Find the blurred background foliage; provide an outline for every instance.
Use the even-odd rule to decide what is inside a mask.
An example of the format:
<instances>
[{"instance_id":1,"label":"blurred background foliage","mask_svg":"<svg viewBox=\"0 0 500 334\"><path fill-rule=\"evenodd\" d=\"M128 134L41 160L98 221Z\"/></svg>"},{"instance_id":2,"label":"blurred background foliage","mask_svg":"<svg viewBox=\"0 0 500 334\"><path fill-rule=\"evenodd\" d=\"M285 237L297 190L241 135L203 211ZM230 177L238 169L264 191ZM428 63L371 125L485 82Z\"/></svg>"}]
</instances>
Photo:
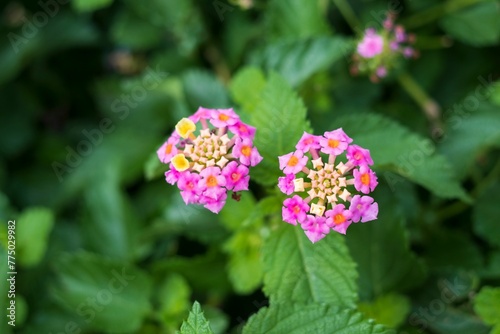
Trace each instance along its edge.
<instances>
[{"instance_id":1,"label":"blurred background foliage","mask_svg":"<svg viewBox=\"0 0 500 334\"><path fill-rule=\"evenodd\" d=\"M1 6L0 83L0 197L1 237L0 310L7 308L7 220L16 219L17 311L16 327L0 323L0 333L172 333L180 327L194 300L199 300L214 333L238 333L249 316L265 306L277 278L269 274L271 262L262 260L262 246L280 223L280 198L274 195L278 154L287 153L304 130L313 128L316 134L342 126L358 145L370 147L381 183L375 197L381 207L379 221L351 227L345 241L357 271L357 307L366 317L406 333L489 333L500 333L500 295L498 285L500 281L500 153L500 62L500 2L487 0L409 1L356 0L350 1L302 0L139 1L127 0L28 0L4 2ZM198 207L185 206L177 190L164 182L155 151L170 133L177 120L194 112L200 105L209 108L235 107L244 119L262 131L274 131L275 137L255 139L266 160L253 172L255 181L239 202L230 201L218 216ZM389 9L409 31L416 33L420 55L379 84L348 74L355 39L366 27L379 25ZM452 300L443 301L443 292L448 283L458 288ZM434 117L421 109L433 101ZM289 310L274 310L270 317L288 314ZM269 289L265 296L261 291L263 277ZM246 332L257 333L254 321ZM342 238L327 236L343 245Z\"/></svg>"}]
</instances>

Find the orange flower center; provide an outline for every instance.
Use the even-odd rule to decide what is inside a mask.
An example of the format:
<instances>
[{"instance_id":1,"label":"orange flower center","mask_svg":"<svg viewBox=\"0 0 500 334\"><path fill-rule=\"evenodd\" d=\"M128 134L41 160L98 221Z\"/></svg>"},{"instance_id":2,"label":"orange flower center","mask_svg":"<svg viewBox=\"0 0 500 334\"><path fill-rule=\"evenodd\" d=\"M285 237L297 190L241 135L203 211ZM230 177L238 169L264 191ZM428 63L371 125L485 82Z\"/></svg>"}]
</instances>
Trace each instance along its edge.
<instances>
[{"instance_id":1,"label":"orange flower center","mask_svg":"<svg viewBox=\"0 0 500 334\"><path fill-rule=\"evenodd\" d=\"M363 156L362 155L360 152L356 152L354 156L355 160L361 160Z\"/></svg>"},{"instance_id":2,"label":"orange flower center","mask_svg":"<svg viewBox=\"0 0 500 334\"><path fill-rule=\"evenodd\" d=\"M298 205L294 205L296 206L293 206L292 211L296 214L300 213L300 211L301 211L299 206Z\"/></svg>"},{"instance_id":3,"label":"orange flower center","mask_svg":"<svg viewBox=\"0 0 500 334\"><path fill-rule=\"evenodd\" d=\"M241 150L241 152L244 156L249 157L251 154L251 147L249 146L243 146Z\"/></svg>"},{"instance_id":4,"label":"orange flower center","mask_svg":"<svg viewBox=\"0 0 500 334\"><path fill-rule=\"evenodd\" d=\"M167 155L171 153L172 149L172 144L167 144L166 148L165 149L165 154L167 154Z\"/></svg>"},{"instance_id":5,"label":"orange flower center","mask_svg":"<svg viewBox=\"0 0 500 334\"><path fill-rule=\"evenodd\" d=\"M367 173L366 173L361 176L361 180L362 184L367 185L371 184L370 183L370 175Z\"/></svg>"},{"instance_id":6,"label":"orange flower center","mask_svg":"<svg viewBox=\"0 0 500 334\"><path fill-rule=\"evenodd\" d=\"M247 133L248 131L247 127L245 125L241 124L240 123L239 130L239 131L243 133Z\"/></svg>"},{"instance_id":7,"label":"orange flower center","mask_svg":"<svg viewBox=\"0 0 500 334\"><path fill-rule=\"evenodd\" d=\"M189 181L186 185L186 187L191 190L194 188L194 183L190 181L190 183Z\"/></svg>"},{"instance_id":8,"label":"orange flower center","mask_svg":"<svg viewBox=\"0 0 500 334\"><path fill-rule=\"evenodd\" d=\"M235 182L239 180L241 178L241 174L237 173L232 173L231 176L232 181Z\"/></svg>"},{"instance_id":9,"label":"orange flower center","mask_svg":"<svg viewBox=\"0 0 500 334\"><path fill-rule=\"evenodd\" d=\"M330 139L328 141L328 145L330 148L334 148L338 147L339 143L339 141L338 140Z\"/></svg>"},{"instance_id":10,"label":"orange flower center","mask_svg":"<svg viewBox=\"0 0 500 334\"><path fill-rule=\"evenodd\" d=\"M307 144L312 144L314 139L310 137L306 139L305 142Z\"/></svg>"},{"instance_id":11,"label":"orange flower center","mask_svg":"<svg viewBox=\"0 0 500 334\"><path fill-rule=\"evenodd\" d=\"M344 223L346 221L345 217L341 214L338 214L334 215L333 219L335 224L339 225L340 224Z\"/></svg>"},{"instance_id":12,"label":"orange flower center","mask_svg":"<svg viewBox=\"0 0 500 334\"><path fill-rule=\"evenodd\" d=\"M299 159L295 156L292 155L288 162L288 166L294 167L295 166L299 163Z\"/></svg>"},{"instance_id":13,"label":"orange flower center","mask_svg":"<svg viewBox=\"0 0 500 334\"><path fill-rule=\"evenodd\" d=\"M227 115L222 113L220 114L219 115L219 120L223 121L227 121L230 117Z\"/></svg>"},{"instance_id":14,"label":"orange flower center","mask_svg":"<svg viewBox=\"0 0 500 334\"><path fill-rule=\"evenodd\" d=\"M218 185L217 179L214 175L210 175L210 177L209 175L206 181L207 186L209 187L213 187Z\"/></svg>"}]
</instances>

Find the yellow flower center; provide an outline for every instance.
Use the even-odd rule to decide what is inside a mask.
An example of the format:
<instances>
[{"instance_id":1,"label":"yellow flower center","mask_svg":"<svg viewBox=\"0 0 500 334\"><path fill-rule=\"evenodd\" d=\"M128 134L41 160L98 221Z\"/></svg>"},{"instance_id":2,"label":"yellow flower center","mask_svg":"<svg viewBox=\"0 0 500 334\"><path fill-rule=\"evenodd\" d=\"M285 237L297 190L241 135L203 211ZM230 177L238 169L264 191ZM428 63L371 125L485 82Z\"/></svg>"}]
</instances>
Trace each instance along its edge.
<instances>
[{"instance_id":1,"label":"yellow flower center","mask_svg":"<svg viewBox=\"0 0 500 334\"><path fill-rule=\"evenodd\" d=\"M167 144L166 148L165 149L165 154L167 154L167 155L171 153L172 151L172 146L174 145L170 144Z\"/></svg>"},{"instance_id":2,"label":"yellow flower center","mask_svg":"<svg viewBox=\"0 0 500 334\"><path fill-rule=\"evenodd\" d=\"M339 143L339 141L338 140L330 139L328 141L328 145L330 148L334 148L338 147Z\"/></svg>"},{"instance_id":3,"label":"yellow flower center","mask_svg":"<svg viewBox=\"0 0 500 334\"><path fill-rule=\"evenodd\" d=\"M189 162L184 155L185 154L176 154L172 159L172 163L175 169L180 172L187 170L189 167Z\"/></svg>"},{"instance_id":4,"label":"yellow flower center","mask_svg":"<svg viewBox=\"0 0 500 334\"><path fill-rule=\"evenodd\" d=\"M367 173L366 173L361 176L361 181L363 185L369 185L370 183L370 175Z\"/></svg>"},{"instance_id":5,"label":"yellow flower center","mask_svg":"<svg viewBox=\"0 0 500 334\"><path fill-rule=\"evenodd\" d=\"M338 225L344 223L346 221L345 217L341 214L337 214L335 215L334 215L333 219L335 224Z\"/></svg>"},{"instance_id":6,"label":"yellow flower center","mask_svg":"<svg viewBox=\"0 0 500 334\"><path fill-rule=\"evenodd\" d=\"M292 167L296 166L299 162L299 159L295 156L292 155L290 159L289 160L287 165L291 167Z\"/></svg>"},{"instance_id":7,"label":"yellow flower center","mask_svg":"<svg viewBox=\"0 0 500 334\"><path fill-rule=\"evenodd\" d=\"M213 175L211 175L207 177L206 182L207 187L214 187L218 185L217 178Z\"/></svg>"},{"instance_id":8,"label":"yellow flower center","mask_svg":"<svg viewBox=\"0 0 500 334\"><path fill-rule=\"evenodd\" d=\"M219 120L223 121L227 121L230 117L227 115L222 113L220 114L219 115Z\"/></svg>"},{"instance_id":9,"label":"yellow flower center","mask_svg":"<svg viewBox=\"0 0 500 334\"><path fill-rule=\"evenodd\" d=\"M251 154L251 147L249 146L243 146L241 150L241 152L244 156L249 157Z\"/></svg>"},{"instance_id":10,"label":"yellow flower center","mask_svg":"<svg viewBox=\"0 0 500 334\"><path fill-rule=\"evenodd\" d=\"M187 138L196 130L196 126L194 122L189 119L185 118L183 118L176 124L175 128L177 133L183 138Z\"/></svg>"}]
</instances>

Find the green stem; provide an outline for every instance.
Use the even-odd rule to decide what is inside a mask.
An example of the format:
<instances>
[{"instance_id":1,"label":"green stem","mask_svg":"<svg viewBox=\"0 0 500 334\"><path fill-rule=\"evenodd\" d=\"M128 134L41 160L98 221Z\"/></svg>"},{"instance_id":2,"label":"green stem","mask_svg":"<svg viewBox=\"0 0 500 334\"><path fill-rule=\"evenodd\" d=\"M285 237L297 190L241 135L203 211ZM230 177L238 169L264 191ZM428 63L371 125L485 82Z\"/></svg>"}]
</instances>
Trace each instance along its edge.
<instances>
[{"instance_id":1,"label":"green stem","mask_svg":"<svg viewBox=\"0 0 500 334\"><path fill-rule=\"evenodd\" d=\"M472 197L476 197L487 187L500 175L500 161L497 161L497 162L488 175L481 180L474 188L471 193Z\"/></svg>"},{"instance_id":2,"label":"green stem","mask_svg":"<svg viewBox=\"0 0 500 334\"><path fill-rule=\"evenodd\" d=\"M339 10L341 14L347 22L353 31L357 31L358 30L360 26L360 22L357 17L355 13L348 2L349 1L343 0L333 0L333 2L337 7Z\"/></svg>"},{"instance_id":3,"label":"green stem","mask_svg":"<svg viewBox=\"0 0 500 334\"><path fill-rule=\"evenodd\" d=\"M406 29L414 29L438 19L443 16L480 2L489 1L489 0L450 0L439 4L426 10L417 13L407 19L402 21L402 23Z\"/></svg>"},{"instance_id":4,"label":"green stem","mask_svg":"<svg viewBox=\"0 0 500 334\"><path fill-rule=\"evenodd\" d=\"M437 217L438 221L443 221L459 214L466 210L469 206L466 203L462 202L455 202L445 207L437 212Z\"/></svg>"},{"instance_id":5,"label":"green stem","mask_svg":"<svg viewBox=\"0 0 500 334\"><path fill-rule=\"evenodd\" d=\"M422 109L427 117L433 125L439 125L435 123L437 123L440 117L440 108L438 104L430 97L427 94L419 84L415 81L411 75L406 72L402 72L398 77L398 80L401 86L412 98Z\"/></svg>"},{"instance_id":6,"label":"green stem","mask_svg":"<svg viewBox=\"0 0 500 334\"><path fill-rule=\"evenodd\" d=\"M420 51L424 50L428 50L448 48L452 46L453 42L452 41L449 37L443 36L423 36L419 35L414 46L415 46L416 49Z\"/></svg>"}]
</instances>

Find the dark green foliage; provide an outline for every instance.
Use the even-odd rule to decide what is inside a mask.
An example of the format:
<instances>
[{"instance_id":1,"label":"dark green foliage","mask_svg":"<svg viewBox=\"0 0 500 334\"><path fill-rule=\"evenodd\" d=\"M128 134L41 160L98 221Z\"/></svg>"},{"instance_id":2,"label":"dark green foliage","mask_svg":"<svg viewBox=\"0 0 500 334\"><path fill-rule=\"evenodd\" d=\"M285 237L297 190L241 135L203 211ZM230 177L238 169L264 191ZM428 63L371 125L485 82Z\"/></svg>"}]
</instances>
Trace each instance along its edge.
<instances>
[{"instance_id":1,"label":"dark green foliage","mask_svg":"<svg viewBox=\"0 0 500 334\"><path fill-rule=\"evenodd\" d=\"M95 334L99 333L186 334L421 333L459 334L500 333L500 87L499 80L500 5L494 0L419 1L273 0L73 0L12 1L2 7L0 64L0 334ZM277 157L291 151L305 130L317 134L342 127L356 144L370 149L379 183L373 195L379 206L379 220L351 225L345 236L332 232L314 245L307 239L300 227L281 222L281 209L284 198L276 186L280 171ZM184 205L177 188L164 182L165 165L159 163L155 151L172 132L177 121L199 108L234 108L245 122L257 128L255 144L265 160L251 171L250 192L241 192L239 202L230 198L218 216L201 207ZM406 61L384 81L374 84L366 77L353 77L349 71L358 36L367 27L380 25L388 9L399 15L396 21L415 34L420 57ZM13 327L8 316L12 271L17 272L15 290L16 319ZM9 221L16 221L15 268L9 255Z\"/></svg>"}]
</instances>

